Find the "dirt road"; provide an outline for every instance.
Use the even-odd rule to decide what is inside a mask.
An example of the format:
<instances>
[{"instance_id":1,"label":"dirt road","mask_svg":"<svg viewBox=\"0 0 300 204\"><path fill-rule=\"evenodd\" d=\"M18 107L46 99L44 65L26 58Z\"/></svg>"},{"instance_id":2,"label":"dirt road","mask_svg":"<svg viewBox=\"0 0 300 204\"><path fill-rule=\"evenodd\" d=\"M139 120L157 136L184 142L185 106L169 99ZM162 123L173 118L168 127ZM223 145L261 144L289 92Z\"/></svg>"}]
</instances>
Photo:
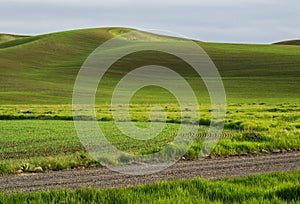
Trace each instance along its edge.
<instances>
[{"instance_id":1,"label":"dirt road","mask_svg":"<svg viewBox=\"0 0 300 204\"><path fill-rule=\"evenodd\" d=\"M157 182L164 180L187 179L198 177L213 179L217 179L227 177L242 177L250 175L280 171L291 171L300 169L300 151L293 151L293 152L239 156L224 158L219 158L188 161L181 161L162 172L150 175L137 176L123 175L112 171L104 167L81 169L58 171L53 171L45 173L12 175L4 176L0 177L0 192L23 191L25 192L65 188L72 189L82 187L95 187L99 188L122 187L128 187L134 185L139 185Z\"/></svg>"}]
</instances>

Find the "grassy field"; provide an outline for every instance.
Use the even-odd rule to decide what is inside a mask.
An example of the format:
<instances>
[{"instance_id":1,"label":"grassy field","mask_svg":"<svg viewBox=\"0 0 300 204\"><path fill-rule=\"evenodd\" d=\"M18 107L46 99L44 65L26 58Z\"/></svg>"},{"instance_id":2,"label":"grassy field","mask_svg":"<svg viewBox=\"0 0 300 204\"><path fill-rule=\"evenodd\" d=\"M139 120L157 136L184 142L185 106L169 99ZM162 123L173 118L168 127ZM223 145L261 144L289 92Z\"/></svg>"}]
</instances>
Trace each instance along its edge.
<instances>
[{"instance_id":1,"label":"grassy field","mask_svg":"<svg viewBox=\"0 0 300 204\"><path fill-rule=\"evenodd\" d=\"M245 178L226 179L214 181L199 179L195 179L188 181L179 181L163 182L155 184L138 187L133 187L125 189L109 189L103 190L88 188L90 189L79 189L71 191L65 190L45 192L6 194L0 194L0 202L5 203L175 203L252 203L299 203L300 197L300 171L288 173L276 173L257 176L252 176Z\"/></svg>"},{"instance_id":2,"label":"grassy field","mask_svg":"<svg viewBox=\"0 0 300 204\"><path fill-rule=\"evenodd\" d=\"M35 105L11 105L9 106L1 106L0 110L2 114L0 138L1 145L0 156L1 160L0 165L0 173L4 174L16 172L20 170L25 171L33 171L38 167L42 167L43 171L79 167L77 166L99 165L86 154L82 145L77 135L72 119L71 111L69 111L70 106L56 105L47 106ZM300 125L299 106L296 104L266 105L268 104L235 104L228 106L224 132L220 141L214 150L211 154L216 156L221 155L251 153L266 151L270 152L280 150L295 149L299 149L300 145ZM167 145L171 144L178 130L180 122L180 114L176 105L168 104L165 108L167 115L167 124L161 134L147 142L133 139L126 136L119 131L112 118L109 106L97 106L97 118L104 133L112 144L123 151L132 154L147 154L160 151ZM186 153L185 157L190 158L197 157L200 153L203 140L206 135L210 121L210 110L208 105L201 110L200 123L201 125L195 141L190 150ZM151 105L136 106L131 106L131 116L138 126L146 128L149 123L148 111Z\"/></svg>"}]
</instances>

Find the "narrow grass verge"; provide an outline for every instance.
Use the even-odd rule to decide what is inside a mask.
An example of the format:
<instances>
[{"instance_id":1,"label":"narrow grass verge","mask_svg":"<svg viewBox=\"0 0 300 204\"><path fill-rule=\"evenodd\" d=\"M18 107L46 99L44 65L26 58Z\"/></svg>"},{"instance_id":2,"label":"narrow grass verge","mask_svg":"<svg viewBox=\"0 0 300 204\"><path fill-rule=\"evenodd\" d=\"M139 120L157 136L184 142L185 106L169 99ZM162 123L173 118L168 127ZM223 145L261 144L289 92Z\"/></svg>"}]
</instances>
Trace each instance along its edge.
<instances>
[{"instance_id":1,"label":"narrow grass verge","mask_svg":"<svg viewBox=\"0 0 300 204\"><path fill-rule=\"evenodd\" d=\"M186 181L167 181L149 185L132 187L125 189L118 189L116 188L101 190L93 188L85 188L70 191L65 189L45 192L0 194L0 201L3 203L231 203L299 203L300 199L300 171L285 173L275 173L257 176L251 176L244 178L225 179L214 181L206 180L199 178Z\"/></svg>"}]
</instances>

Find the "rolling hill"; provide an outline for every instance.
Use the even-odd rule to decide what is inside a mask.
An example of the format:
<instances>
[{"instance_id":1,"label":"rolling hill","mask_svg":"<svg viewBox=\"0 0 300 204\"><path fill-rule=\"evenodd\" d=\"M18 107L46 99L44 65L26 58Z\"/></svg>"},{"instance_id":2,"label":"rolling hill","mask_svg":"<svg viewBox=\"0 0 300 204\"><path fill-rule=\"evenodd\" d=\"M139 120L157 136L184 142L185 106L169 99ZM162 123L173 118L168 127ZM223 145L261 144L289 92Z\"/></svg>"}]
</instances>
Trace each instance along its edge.
<instances>
[{"instance_id":1,"label":"rolling hill","mask_svg":"<svg viewBox=\"0 0 300 204\"><path fill-rule=\"evenodd\" d=\"M19 39L21 39L29 37L29 36L14 35L10 34L0 34L0 43L3 44L9 41L13 41Z\"/></svg>"},{"instance_id":2,"label":"rolling hill","mask_svg":"<svg viewBox=\"0 0 300 204\"><path fill-rule=\"evenodd\" d=\"M121 33L131 31L127 28L98 28L68 31L35 36L20 36L5 34L0 34L0 104L71 104L72 98L73 85L77 74L81 66L90 53L105 41ZM262 102L273 103L298 102L300 97L300 47L296 46L272 45L252 45L196 42L207 52L216 65L223 79L229 103L258 103ZM203 84L196 82L192 72L189 72L186 64L163 53L140 52L127 56L124 60L118 61L107 75L103 83L106 84L106 88L100 92L97 98L97 103L105 103L109 102L110 93L119 79L130 70L136 67L150 64L156 61L165 66L171 65L177 71L181 72L196 89L203 89ZM149 98L154 97L146 90L138 101L142 103L149 93ZM198 98L203 98L204 102L208 100L207 96L198 94Z\"/></svg>"},{"instance_id":3,"label":"rolling hill","mask_svg":"<svg viewBox=\"0 0 300 204\"><path fill-rule=\"evenodd\" d=\"M300 40L290 40L288 41L284 41L275 43L275 44L290 45L298 45L299 47L300 43Z\"/></svg>"}]
</instances>

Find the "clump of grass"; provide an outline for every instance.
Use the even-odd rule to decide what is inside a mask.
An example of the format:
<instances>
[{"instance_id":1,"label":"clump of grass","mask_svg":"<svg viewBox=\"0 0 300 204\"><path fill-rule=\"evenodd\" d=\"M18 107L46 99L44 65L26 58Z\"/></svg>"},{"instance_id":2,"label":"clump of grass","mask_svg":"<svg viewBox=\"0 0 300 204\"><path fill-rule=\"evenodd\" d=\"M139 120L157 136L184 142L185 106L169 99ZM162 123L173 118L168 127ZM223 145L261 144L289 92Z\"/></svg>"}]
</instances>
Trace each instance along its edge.
<instances>
[{"instance_id":1,"label":"clump of grass","mask_svg":"<svg viewBox=\"0 0 300 204\"><path fill-rule=\"evenodd\" d=\"M198 123L198 124L208 126L211 124L211 120L207 118L200 118L199 122Z\"/></svg>"},{"instance_id":2,"label":"clump of grass","mask_svg":"<svg viewBox=\"0 0 300 204\"><path fill-rule=\"evenodd\" d=\"M184 156L186 159L190 159L197 158L200 154L202 149L202 145L199 145L193 144L190 148L185 154Z\"/></svg>"},{"instance_id":3,"label":"clump of grass","mask_svg":"<svg viewBox=\"0 0 300 204\"><path fill-rule=\"evenodd\" d=\"M244 126L242 121L238 121L234 122L230 120L228 122L226 121L224 125L224 128L239 130L243 129L244 127Z\"/></svg>"},{"instance_id":4,"label":"clump of grass","mask_svg":"<svg viewBox=\"0 0 300 204\"><path fill-rule=\"evenodd\" d=\"M33 168L31 164L27 162L26 163L22 163L20 166L20 170L24 171L22 172L27 172L32 171L32 167Z\"/></svg>"},{"instance_id":5,"label":"clump of grass","mask_svg":"<svg viewBox=\"0 0 300 204\"><path fill-rule=\"evenodd\" d=\"M300 201L300 184L298 183L299 184L292 185L285 187L282 188L275 191L274 193L279 199L284 200L288 202L295 202Z\"/></svg>"},{"instance_id":6,"label":"clump of grass","mask_svg":"<svg viewBox=\"0 0 300 204\"><path fill-rule=\"evenodd\" d=\"M234 135L231 139L233 141L240 141L257 142L269 142L274 138L272 138L268 136L263 135L262 133L256 132L242 132L244 133Z\"/></svg>"},{"instance_id":7,"label":"clump of grass","mask_svg":"<svg viewBox=\"0 0 300 204\"><path fill-rule=\"evenodd\" d=\"M123 153L123 154L120 155L118 159L120 163L129 163L131 160L132 162L131 157L132 156Z\"/></svg>"},{"instance_id":8,"label":"clump of grass","mask_svg":"<svg viewBox=\"0 0 300 204\"><path fill-rule=\"evenodd\" d=\"M12 170L11 166L10 166L6 163L0 163L0 175L6 174L10 174L15 172L13 171Z\"/></svg>"}]
</instances>

